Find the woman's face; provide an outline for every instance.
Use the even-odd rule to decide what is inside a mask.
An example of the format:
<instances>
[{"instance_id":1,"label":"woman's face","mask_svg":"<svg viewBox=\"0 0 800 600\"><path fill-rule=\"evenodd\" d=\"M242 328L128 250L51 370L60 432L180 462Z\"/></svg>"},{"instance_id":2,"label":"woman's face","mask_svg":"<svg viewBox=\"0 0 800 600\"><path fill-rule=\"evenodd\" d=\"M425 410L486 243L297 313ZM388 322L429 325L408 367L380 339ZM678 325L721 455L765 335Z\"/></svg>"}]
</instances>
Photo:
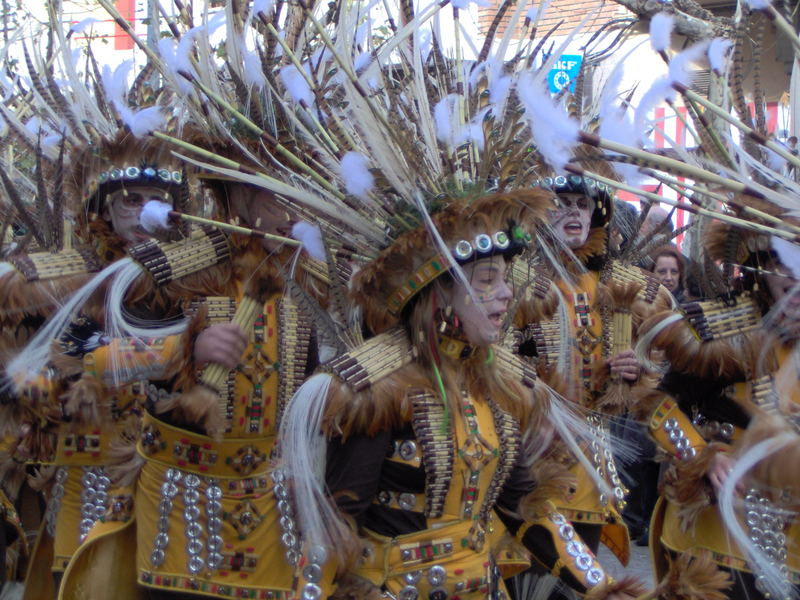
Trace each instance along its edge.
<instances>
[{"instance_id":1,"label":"woman's face","mask_svg":"<svg viewBox=\"0 0 800 600\"><path fill-rule=\"evenodd\" d=\"M171 203L168 193L163 189L152 186L131 186L116 191L108 195L103 208L102 217L106 220L111 222L113 231L129 245L136 244L151 238L153 234L146 231L140 223L139 218L145 204L151 200L157 200L163 202Z\"/></svg>"},{"instance_id":2,"label":"woman's face","mask_svg":"<svg viewBox=\"0 0 800 600\"><path fill-rule=\"evenodd\" d=\"M478 260L463 268L464 272L471 284L473 294L471 295L464 285L457 282L453 288L451 302L454 312L460 321L467 340L473 345L484 346L497 341L512 293L505 280L506 262L502 255Z\"/></svg>"},{"instance_id":3,"label":"woman's face","mask_svg":"<svg viewBox=\"0 0 800 600\"><path fill-rule=\"evenodd\" d=\"M674 256L666 255L662 255L657 258L654 269L654 273L661 284L671 292L676 292L680 284L680 273L677 260Z\"/></svg>"}]
</instances>

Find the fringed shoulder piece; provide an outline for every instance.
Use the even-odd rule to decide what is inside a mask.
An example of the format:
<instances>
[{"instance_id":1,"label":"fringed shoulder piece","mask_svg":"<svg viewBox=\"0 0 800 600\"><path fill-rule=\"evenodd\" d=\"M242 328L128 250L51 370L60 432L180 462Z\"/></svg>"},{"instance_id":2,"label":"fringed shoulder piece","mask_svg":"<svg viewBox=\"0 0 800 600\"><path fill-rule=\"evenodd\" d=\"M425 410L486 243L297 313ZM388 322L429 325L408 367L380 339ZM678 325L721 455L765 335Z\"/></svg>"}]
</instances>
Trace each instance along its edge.
<instances>
[{"instance_id":1,"label":"fringed shoulder piece","mask_svg":"<svg viewBox=\"0 0 800 600\"><path fill-rule=\"evenodd\" d=\"M377 432L398 425L406 411L410 414L410 408L404 404L408 387L433 388L432 384L422 375L418 366L412 365L414 351L404 330L396 328L373 338L356 348L325 365L325 369L336 376L329 391L322 430L329 436L338 435L346 437L354 433L373 435Z\"/></svg>"},{"instance_id":2,"label":"fringed shoulder piece","mask_svg":"<svg viewBox=\"0 0 800 600\"><path fill-rule=\"evenodd\" d=\"M4 299L0 312L0 322L3 332L0 352L4 351L13 352L24 346L35 331L27 329L24 319L27 315L45 318L55 311L60 301L68 297L87 282L91 274L99 270L102 266L89 248L82 248L53 253L47 252L27 254L18 254L9 258L7 264L12 266L0 276L0 298ZM5 355L0 354L5 359Z\"/></svg>"},{"instance_id":3,"label":"fringed shoulder piece","mask_svg":"<svg viewBox=\"0 0 800 600\"><path fill-rule=\"evenodd\" d=\"M513 352L505 348L496 346L493 348L495 355L495 361L504 378L510 379L529 389L534 389L536 384L537 376L535 368Z\"/></svg>"},{"instance_id":4,"label":"fringed shoulder piece","mask_svg":"<svg viewBox=\"0 0 800 600\"><path fill-rule=\"evenodd\" d=\"M498 378L509 393L495 398L503 409L517 419L523 431L532 430L537 430L547 418L551 407L550 400L554 390L539 380L534 366L518 355L503 347L493 346L494 357Z\"/></svg>"},{"instance_id":5,"label":"fringed shoulder piece","mask_svg":"<svg viewBox=\"0 0 800 600\"><path fill-rule=\"evenodd\" d=\"M158 286L219 263L230 257L230 249L227 239L221 231L207 226L192 229L191 235L188 239L175 242L163 243L153 239L138 244L129 250L129 254L149 272Z\"/></svg>"},{"instance_id":6,"label":"fringed shoulder piece","mask_svg":"<svg viewBox=\"0 0 800 600\"><path fill-rule=\"evenodd\" d=\"M330 372L337 376L355 392L362 392L379 381L412 361L414 353L405 331L400 328L395 328L368 341L344 355L331 361L326 367Z\"/></svg>"},{"instance_id":7,"label":"fringed shoulder piece","mask_svg":"<svg viewBox=\"0 0 800 600\"><path fill-rule=\"evenodd\" d=\"M660 284L657 278L651 274L644 271L632 265L625 264L616 260L612 260L607 263L603 270L601 281L607 284L613 283L618 284L634 284L638 285L637 299L649 304L653 304L658 296Z\"/></svg>"},{"instance_id":8,"label":"fringed shoulder piece","mask_svg":"<svg viewBox=\"0 0 800 600\"><path fill-rule=\"evenodd\" d=\"M579 248L572 250L575 256L581 264L585 266L593 257L602 257L606 252L608 247L607 240L608 240L606 227L591 227L587 240L585 244ZM566 261L565 266L571 270L575 270L575 265L570 261Z\"/></svg>"},{"instance_id":9,"label":"fringed shoulder piece","mask_svg":"<svg viewBox=\"0 0 800 600\"><path fill-rule=\"evenodd\" d=\"M747 293L729 301L715 300L692 302L682 306L683 318L678 318L672 310L655 314L644 322L639 331L640 341L662 351L674 370L705 378L720 378L731 381L748 379L754 375L762 350L761 313L755 300Z\"/></svg>"},{"instance_id":10,"label":"fringed shoulder piece","mask_svg":"<svg viewBox=\"0 0 800 600\"><path fill-rule=\"evenodd\" d=\"M48 252L41 252L29 254L20 254L9 257L8 261L19 271L28 282L39 281L68 277L78 275L85 275L99 271L102 265L91 248L81 247L62 250L56 253Z\"/></svg>"}]
</instances>

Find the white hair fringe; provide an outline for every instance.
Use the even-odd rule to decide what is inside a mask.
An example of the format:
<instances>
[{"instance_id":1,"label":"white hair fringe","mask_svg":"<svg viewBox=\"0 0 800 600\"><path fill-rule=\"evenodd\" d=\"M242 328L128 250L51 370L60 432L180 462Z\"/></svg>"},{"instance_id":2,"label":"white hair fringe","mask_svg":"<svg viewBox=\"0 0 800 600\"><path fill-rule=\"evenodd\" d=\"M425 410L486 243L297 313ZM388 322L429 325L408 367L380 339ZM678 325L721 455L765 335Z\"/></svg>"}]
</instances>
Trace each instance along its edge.
<instances>
[{"instance_id":1,"label":"white hair fringe","mask_svg":"<svg viewBox=\"0 0 800 600\"><path fill-rule=\"evenodd\" d=\"M329 498L326 487L325 474L327 451L327 440L321 429L324 414L332 378L331 374L316 374L307 380L297 391L288 404L281 423L279 438L280 458L278 464L291 484L299 527L302 532L305 546L321 546L334 553L337 548L337 532L348 527Z\"/></svg>"},{"instance_id":2,"label":"white hair fringe","mask_svg":"<svg viewBox=\"0 0 800 600\"><path fill-rule=\"evenodd\" d=\"M88 302L91 297L103 283L121 270L133 260L128 258L113 263L98 273L88 282L67 300L56 313L49 318L27 345L8 365L7 372L12 379L21 379L27 374L38 374L44 369L50 359L51 347L52 342L61 338L81 307Z\"/></svg>"}]
</instances>

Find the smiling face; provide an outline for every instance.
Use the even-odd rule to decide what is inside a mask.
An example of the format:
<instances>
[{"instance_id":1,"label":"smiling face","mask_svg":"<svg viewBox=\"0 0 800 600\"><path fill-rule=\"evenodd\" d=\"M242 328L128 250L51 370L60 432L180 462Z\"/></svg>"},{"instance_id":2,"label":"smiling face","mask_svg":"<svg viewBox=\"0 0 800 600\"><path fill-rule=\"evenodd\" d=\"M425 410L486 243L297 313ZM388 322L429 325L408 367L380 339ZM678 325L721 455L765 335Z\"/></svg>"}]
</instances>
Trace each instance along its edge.
<instances>
[{"instance_id":1,"label":"smiling face","mask_svg":"<svg viewBox=\"0 0 800 600\"><path fill-rule=\"evenodd\" d=\"M452 291L451 305L462 326L466 338L472 345L483 346L496 342L499 336L507 308L512 297L512 293L505 280L506 262L502 255L478 260L464 267L464 271L471 284L473 295L460 283L455 284Z\"/></svg>"},{"instance_id":2,"label":"smiling face","mask_svg":"<svg viewBox=\"0 0 800 600\"><path fill-rule=\"evenodd\" d=\"M559 194L556 200L557 208L548 211L549 223L558 239L571 249L577 249L585 244L589 234L591 220L594 207L593 201L585 195L579 194Z\"/></svg>"},{"instance_id":3,"label":"smiling face","mask_svg":"<svg viewBox=\"0 0 800 600\"><path fill-rule=\"evenodd\" d=\"M137 244L154 236L147 232L141 225L139 219L143 207L148 201L153 200L170 203L169 195L164 189L152 186L130 186L109 194L106 198L102 213L103 219L111 222L113 231L129 245Z\"/></svg>"},{"instance_id":4,"label":"smiling face","mask_svg":"<svg viewBox=\"0 0 800 600\"><path fill-rule=\"evenodd\" d=\"M660 282L665 287L671 292L677 291L680 281L680 273L678 263L674 256L666 255L662 255L657 258L654 269L654 273Z\"/></svg>"}]
</instances>

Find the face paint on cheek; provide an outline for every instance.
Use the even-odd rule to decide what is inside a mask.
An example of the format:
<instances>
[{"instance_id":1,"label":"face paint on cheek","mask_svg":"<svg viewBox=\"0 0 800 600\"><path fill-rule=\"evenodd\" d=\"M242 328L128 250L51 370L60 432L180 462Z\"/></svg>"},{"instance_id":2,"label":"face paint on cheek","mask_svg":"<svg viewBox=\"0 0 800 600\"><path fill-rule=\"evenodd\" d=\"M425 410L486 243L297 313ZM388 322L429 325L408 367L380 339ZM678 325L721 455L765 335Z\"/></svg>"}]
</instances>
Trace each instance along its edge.
<instances>
[{"instance_id":1,"label":"face paint on cheek","mask_svg":"<svg viewBox=\"0 0 800 600\"><path fill-rule=\"evenodd\" d=\"M482 304L494 301L496 297L496 289L492 288L482 291L476 291L476 295L478 302L482 303Z\"/></svg>"}]
</instances>

